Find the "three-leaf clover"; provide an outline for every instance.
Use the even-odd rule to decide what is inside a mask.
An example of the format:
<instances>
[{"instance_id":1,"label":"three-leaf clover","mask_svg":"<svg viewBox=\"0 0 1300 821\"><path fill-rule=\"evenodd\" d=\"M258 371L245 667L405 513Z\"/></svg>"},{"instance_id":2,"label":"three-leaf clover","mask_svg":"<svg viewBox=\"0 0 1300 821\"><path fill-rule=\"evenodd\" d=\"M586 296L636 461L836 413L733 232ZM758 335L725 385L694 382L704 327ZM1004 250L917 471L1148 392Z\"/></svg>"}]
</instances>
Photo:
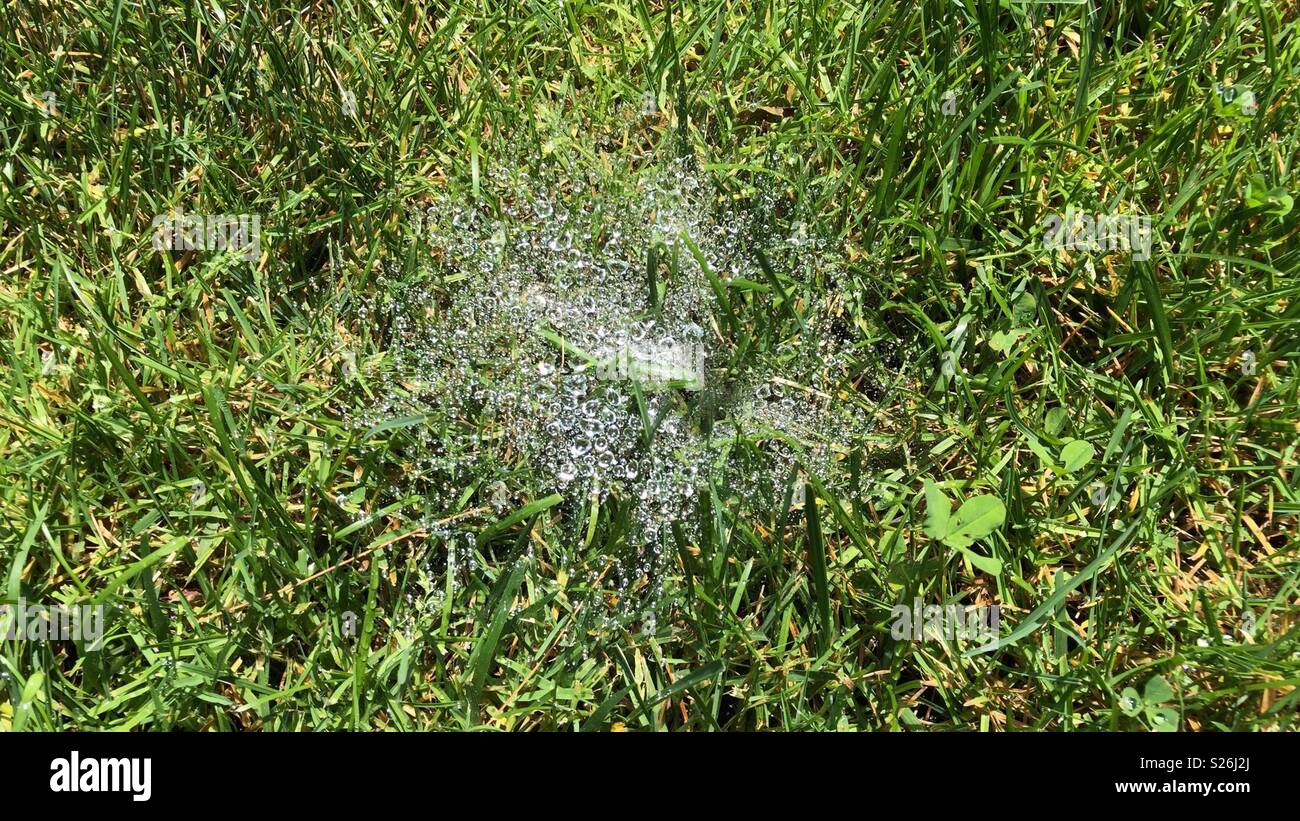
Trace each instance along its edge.
<instances>
[{"instance_id":1,"label":"three-leaf clover","mask_svg":"<svg viewBox=\"0 0 1300 821\"><path fill-rule=\"evenodd\" d=\"M1290 193L1283 188L1270 186L1266 180L1261 175L1254 175L1248 181L1245 193L1245 201L1248 208L1255 209L1263 209L1265 213L1278 218L1287 216L1293 209L1294 200Z\"/></svg>"},{"instance_id":2,"label":"three-leaf clover","mask_svg":"<svg viewBox=\"0 0 1300 821\"><path fill-rule=\"evenodd\" d=\"M1179 715L1177 711L1165 705L1176 697L1173 689L1164 677L1157 675L1148 680L1141 695L1132 687L1125 687L1120 695L1119 705L1122 712L1129 717L1136 717L1140 714L1144 714L1152 730L1162 732L1176 731L1179 723Z\"/></svg>"},{"instance_id":3,"label":"three-leaf clover","mask_svg":"<svg viewBox=\"0 0 1300 821\"><path fill-rule=\"evenodd\" d=\"M1001 526L1005 519L1005 506L1001 500L991 495L974 496L964 502L954 515L951 510L952 502L937 484L927 477L924 482L924 492L927 511L923 529L928 536L962 552L973 565L990 574L996 576L1001 573L1001 562L995 558L981 556L969 549L974 542L991 534Z\"/></svg>"},{"instance_id":4,"label":"three-leaf clover","mask_svg":"<svg viewBox=\"0 0 1300 821\"><path fill-rule=\"evenodd\" d=\"M1021 337L1031 332L1031 328L1037 312L1037 301L1031 293L1024 293L1012 306L1010 319L1007 328L994 333L989 340L990 347L1001 354L1010 351Z\"/></svg>"},{"instance_id":5,"label":"three-leaf clover","mask_svg":"<svg viewBox=\"0 0 1300 821\"><path fill-rule=\"evenodd\" d=\"M1095 455L1095 448L1085 440L1070 438L1065 439L1058 455L1054 456L1049 449L1032 435L1027 435L1026 442L1028 446L1048 469L1059 474L1076 473L1092 461Z\"/></svg>"}]
</instances>

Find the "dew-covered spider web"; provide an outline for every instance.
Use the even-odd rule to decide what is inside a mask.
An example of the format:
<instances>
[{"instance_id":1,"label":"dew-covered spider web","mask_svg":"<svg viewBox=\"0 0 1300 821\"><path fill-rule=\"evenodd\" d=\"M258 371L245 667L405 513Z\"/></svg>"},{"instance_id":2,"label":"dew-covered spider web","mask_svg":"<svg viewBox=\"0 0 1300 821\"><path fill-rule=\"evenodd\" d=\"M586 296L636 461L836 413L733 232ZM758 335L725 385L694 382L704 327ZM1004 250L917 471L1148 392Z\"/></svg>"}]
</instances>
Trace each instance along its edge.
<instances>
[{"instance_id":1,"label":"dew-covered spider web","mask_svg":"<svg viewBox=\"0 0 1300 821\"><path fill-rule=\"evenodd\" d=\"M585 166L503 164L484 176L476 199L454 187L410 209L406 271L394 262L382 295L365 302L364 321L385 324L385 349L366 361L350 420L361 433L402 421L404 459L390 496L419 500L403 514L425 519L444 559L429 566L432 574L474 573L476 534L485 525L552 493L564 498L539 518L548 538L525 540L526 550L556 538L570 546L571 566L555 568L589 592L604 624L640 619L648 628L676 595L682 548L699 544L702 501L714 507L750 497L776 506L803 498L790 490L810 471L830 486L850 481L848 466L881 416L880 398L901 370L901 345L867 343L850 294L839 289L852 282L842 250L775 195L728 196L690 156L623 163L604 155ZM447 512L474 508L485 512L446 524ZM446 575L429 584L438 606Z\"/></svg>"}]
</instances>

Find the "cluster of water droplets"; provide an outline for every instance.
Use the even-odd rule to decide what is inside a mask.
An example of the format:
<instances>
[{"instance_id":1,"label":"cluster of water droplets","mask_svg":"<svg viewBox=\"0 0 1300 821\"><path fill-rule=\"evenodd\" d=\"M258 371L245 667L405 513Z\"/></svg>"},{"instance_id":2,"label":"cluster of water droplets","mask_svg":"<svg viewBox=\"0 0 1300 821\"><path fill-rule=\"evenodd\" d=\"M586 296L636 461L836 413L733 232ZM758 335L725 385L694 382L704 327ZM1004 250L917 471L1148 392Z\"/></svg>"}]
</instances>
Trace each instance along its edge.
<instances>
[{"instance_id":1,"label":"cluster of water droplets","mask_svg":"<svg viewBox=\"0 0 1300 821\"><path fill-rule=\"evenodd\" d=\"M618 536L620 555L587 564L582 577L613 601L636 601L643 616L662 605L673 560L671 525L689 537L699 494L724 466L731 442L738 436L758 436L771 457L762 478L749 466L746 479L775 484L810 458L829 470L869 426L869 417L843 395L860 364L846 343L821 327L837 321L832 300L807 312L805 329L778 343L772 354L732 362L735 343L720 320L714 282L761 279L751 249L760 241L781 270L810 277L828 263L825 245L797 221L786 239L773 239L753 210L721 202L713 185L690 158L632 167L556 167L533 175L507 163L486 177L477 201L442 193L409 214L416 271L390 271L391 279L408 283L367 307L367 320L387 322L388 354L351 419L361 430L415 417L401 495L422 494L434 510L448 510L472 487L476 503L499 514L556 491L564 495L569 537L580 539L592 504L613 498L631 512L632 531Z\"/></svg>"}]
</instances>

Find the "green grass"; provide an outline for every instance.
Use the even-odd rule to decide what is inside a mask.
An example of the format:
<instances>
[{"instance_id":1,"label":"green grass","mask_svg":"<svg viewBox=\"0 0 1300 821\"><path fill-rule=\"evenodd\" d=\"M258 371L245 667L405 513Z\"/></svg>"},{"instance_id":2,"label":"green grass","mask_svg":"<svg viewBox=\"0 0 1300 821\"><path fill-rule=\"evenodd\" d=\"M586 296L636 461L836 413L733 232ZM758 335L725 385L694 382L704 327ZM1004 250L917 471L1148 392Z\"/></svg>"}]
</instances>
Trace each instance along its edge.
<instances>
[{"instance_id":1,"label":"green grass","mask_svg":"<svg viewBox=\"0 0 1300 821\"><path fill-rule=\"evenodd\" d=\"M0 639L0 727L18 729L949 729L1144 730L1152 720L1120 699L1152 682L1182 730L1296 730L1300 653L1297 515L1300 511L1300 253L1294 197L1300 136L1300 25L1290 4L1261 2L581 3L182 3L19 0L0 9L4 38L0 76L0 600L109 606L105 647ZM718 279L714 324L735 366L797 341L812 306L832 299L864 353L904 345L873 434L850 456L858 491L811 473L767 496L735 494L725 475L713 476L673 566L682 598L653 623L601 627L578 573L618 547L630 514L615 500L596 506L543 492L498 515L470 475L446 509L416 511L389 491L413 441L407 425L360 432L347 418L366 390L339 376L345 368L386 362L384 329L357 319L359 303L419 267L400 235L406 208L441 191L472 201L495 166L652 159L678 150L696 154L725 196L767 195L778 218L801 213L844 257L847 276L837 284L763 264L754 284ZM992 653L890 638L890 607L913 599L1001 605L1004 640ZM1067 208L1152 215L1156 240L1150 260L1040 250L1040 221ZM191 213L263 215L260 260L152 251L150 220L178 206ZM927 525L926 478L958 505L988 495L1005 505L1005 523L962 550ZM432 611L448 547L426 520L469 527L473 562ZM1217 83L1253 90L1259 109L1250 117L1217 103ZM632 117L649 89L659 111Z\"/></svg>"}]
</instances>

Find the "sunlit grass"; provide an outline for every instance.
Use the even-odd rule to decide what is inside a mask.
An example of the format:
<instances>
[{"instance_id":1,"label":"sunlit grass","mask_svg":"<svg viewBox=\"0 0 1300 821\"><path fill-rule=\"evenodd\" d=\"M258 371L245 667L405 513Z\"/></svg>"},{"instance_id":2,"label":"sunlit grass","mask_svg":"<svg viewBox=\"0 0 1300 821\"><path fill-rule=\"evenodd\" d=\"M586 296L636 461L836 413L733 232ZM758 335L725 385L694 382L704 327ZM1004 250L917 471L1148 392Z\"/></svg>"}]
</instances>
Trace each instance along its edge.
<instances>
[{"instance_id":1,"label":"sunlit grass","mask_svg":"<svg viewBox=\"0 0 1300 821\"><path fill-rule=\"evenodd\" d=\"M1294 729L1297 702L1298 308L1296 190L1298 25L1284 4L1121 3L1093 13L1087 5L906 3L662 5L330 3L94 5L77 1L7 5L0 90L0 324L1 599L109 606L104 648L0 639L0 726L22 729L446 728L813 729ZM627 414L648 432L669 396L694 435L727 429L738 402L802 395L859 408L862 425L816 460L777 416L732 435L662 534L669 604L619 611L656 579L601 577L639 566L634 499L570 492L547 459L509 450L493 463L426 449L419 432L445 403L365 416L397 395L402 337L382 305L418 285L436 298L477 284L411 235L411 210L448 202L505 208L490 175L512 170L561 181L572 203L594 205L602 190L573 169L604 168L612 181L680 154L696 158L717 208L769 221L741 247L745 270L711 270L683 242L647 250L636 310L653 317L685 270L697 268L710 356L705 390L628 390ZM1002 639L995 650L890 638L890 608L915 601L1000 606ZM151 221L174 212L261 215L260 256L153 249ZM1150 216L1151 256L1044 248L1043 220L1067 212ZM983 531L929 519L944 498L954 516L988 498L1001 502L1003 521ZM805 367L830 340L849 378L822 387ZM788 242L814 242L832 264L800 268ZM457 410L457 436L496 433Z\"/></svg>"}]
</instances>

